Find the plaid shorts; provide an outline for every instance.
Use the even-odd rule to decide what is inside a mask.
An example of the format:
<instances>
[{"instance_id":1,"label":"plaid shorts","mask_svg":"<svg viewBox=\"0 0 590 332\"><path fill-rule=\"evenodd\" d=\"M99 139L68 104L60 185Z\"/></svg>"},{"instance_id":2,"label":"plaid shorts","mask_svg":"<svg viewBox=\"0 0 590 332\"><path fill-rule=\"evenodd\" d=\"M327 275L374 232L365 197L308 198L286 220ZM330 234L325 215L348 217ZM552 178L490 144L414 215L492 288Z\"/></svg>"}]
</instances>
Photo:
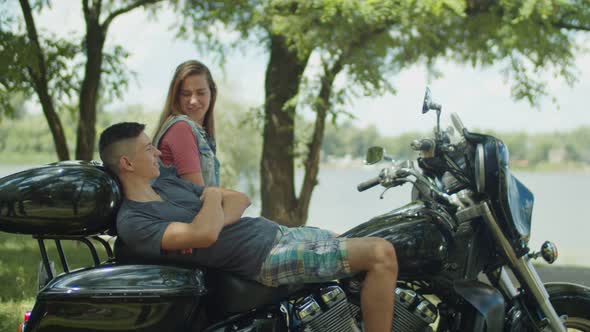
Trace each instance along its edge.
<instances>
[{"instance_id":1,"label":"plaid shorts","mask_svg":"<svg viewBox=\"0 0 590 332\"><path fill-rule=\"evenodd\" d=\"M273 247L262 265L260 273L256 279L260 283L272 287L288 284L324 282L344 278L352 275L349 264L345 238L339 238L330 231L309 227L288 228L280 225Z\"/></svg>"}]
</instances>

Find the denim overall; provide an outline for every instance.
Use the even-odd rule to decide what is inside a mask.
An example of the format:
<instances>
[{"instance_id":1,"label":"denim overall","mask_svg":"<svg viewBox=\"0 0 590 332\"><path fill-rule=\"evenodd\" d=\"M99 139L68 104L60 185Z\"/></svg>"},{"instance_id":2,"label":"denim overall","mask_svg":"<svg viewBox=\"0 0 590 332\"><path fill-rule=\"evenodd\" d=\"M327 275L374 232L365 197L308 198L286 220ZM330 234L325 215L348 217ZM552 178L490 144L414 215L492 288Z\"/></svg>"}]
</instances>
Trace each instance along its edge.
<instances>
[{"instance_id":1,"label":"denim overall","mask_svg":"<svg viewBox=\"0 0 590 332\"><path fill-rule=\"evenodd\" d=\"M205 186L210 186L219 187L219 174L220 164L216 156L216 144L214 139L209 137L204 129L186 115L176 115L168 118L164 123L161 129L157 134L153 141L155 146L157 147L161 139L171 126L180 121L183 121L189 124L196 139L198 147L202 174Z\"/></svg>"}]
</instances>

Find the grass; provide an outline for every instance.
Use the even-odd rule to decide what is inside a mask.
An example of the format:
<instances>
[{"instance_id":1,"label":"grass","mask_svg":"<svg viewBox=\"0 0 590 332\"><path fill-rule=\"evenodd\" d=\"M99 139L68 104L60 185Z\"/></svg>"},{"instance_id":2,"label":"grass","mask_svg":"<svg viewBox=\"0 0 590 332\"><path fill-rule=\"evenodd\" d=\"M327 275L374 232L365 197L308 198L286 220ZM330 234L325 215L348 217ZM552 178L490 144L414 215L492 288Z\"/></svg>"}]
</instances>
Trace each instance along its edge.
<instances>
[{"instance_id":1,"label":"grass","mask_svg":"<svg viewBox=\"0 0 590 332\"><path fill-rule=\"evenodd\" d=\"M32 309L37 292L37 286L38 268L41 257L37 241L29 235L19 235L0 232L0 332L14 332L23 319L24 311ZM84 244L71 241L62 241L62 246L66 255L70 270L92 265L92 257ZM54 241L45 240L45 242L50 260L54 261L57 274L63 273ZM100 259L105 261L106 257L104 250L97 245Z\"/></svg>"}]
</instances>

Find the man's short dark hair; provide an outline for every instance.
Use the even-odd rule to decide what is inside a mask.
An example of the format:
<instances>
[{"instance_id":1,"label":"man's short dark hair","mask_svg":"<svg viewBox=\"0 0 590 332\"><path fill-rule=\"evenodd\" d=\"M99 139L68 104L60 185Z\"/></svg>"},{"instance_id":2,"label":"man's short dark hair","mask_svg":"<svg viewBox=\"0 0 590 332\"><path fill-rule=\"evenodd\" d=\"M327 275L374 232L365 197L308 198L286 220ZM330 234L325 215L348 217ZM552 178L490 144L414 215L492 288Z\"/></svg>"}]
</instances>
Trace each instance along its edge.
<instances>
[{"instance_id":1,"label":"man's short dark hair","mask_svg":"<svg viewBox=\"0 0 590 332\"><path fill-rule=\"evenodd\" d=\"M99 140L99 153L104 165L110 170L116 174L119 174L118 165L119 158L124 154L130 151L126 151L124 143L136 138L144 131L145 125L140 123L132 122L123 122L112 125L104 130L101 134Z\"/></svg>"}]
</instances>

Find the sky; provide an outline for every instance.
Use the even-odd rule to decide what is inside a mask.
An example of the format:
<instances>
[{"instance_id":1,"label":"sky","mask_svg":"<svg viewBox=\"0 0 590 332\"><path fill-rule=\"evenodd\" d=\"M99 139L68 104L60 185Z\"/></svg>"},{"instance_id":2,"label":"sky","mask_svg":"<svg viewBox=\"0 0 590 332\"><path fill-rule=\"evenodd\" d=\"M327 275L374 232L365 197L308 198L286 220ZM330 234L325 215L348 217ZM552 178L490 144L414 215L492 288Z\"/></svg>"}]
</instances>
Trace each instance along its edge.
<instances>
[{"instance_id":1,"label":"sky","mask_svg":"<svg viewBox=\"0 0 590 332\"><path fill-rule=\"evenodd\" d=\"M431 80L424 66L411 67L390 79L398 93L377 97L358 97L346 109L357 117L353 120L359 128L374 124L381 134L391 136L412 130L429 131L435 122L435 114L421 114L421 105L426 85L430 87L435 101L443 105L443 114L458 113L467 128L489 129L500 131L550 132L567 130L581 126L590 126L590 111L587 104L587 95L590 91L590 54L578 54L576 61L579 70L578 81L573 87L569 87L564 80L547 75L550 93L557 98L558 107L547 98L542 101L539 109L534 109L525 101L515 101L511 98L509 85L500 72L502 68L498 66L484 69L465 65L441 62L437 67L444 76ZM249 107L261 106L264 98L264 77L268 54L254 42L229 55L223 69L215 61L212 53L201 52L189 41L176 40L173 29L178 22L169 10L160 11L156 21L142 10L135 10L115 19L108 32L106 47L119 44L132 54L125 64L138 75L121 101L114 101L109 107L119 110L127 105L139 104L149 111L158 111L162 108L172 73L178 64L189 59L197 59L207 64L220 88L220 99L225 94ZM51 8L36 16L38 29L52 32L62 36L73 34L81 35L85 29L79 1L54 0ZM588 41L589 35L580 35L581 40ZM20 7L10 8L19 14Z\"/></svg>"}]
</instances>

